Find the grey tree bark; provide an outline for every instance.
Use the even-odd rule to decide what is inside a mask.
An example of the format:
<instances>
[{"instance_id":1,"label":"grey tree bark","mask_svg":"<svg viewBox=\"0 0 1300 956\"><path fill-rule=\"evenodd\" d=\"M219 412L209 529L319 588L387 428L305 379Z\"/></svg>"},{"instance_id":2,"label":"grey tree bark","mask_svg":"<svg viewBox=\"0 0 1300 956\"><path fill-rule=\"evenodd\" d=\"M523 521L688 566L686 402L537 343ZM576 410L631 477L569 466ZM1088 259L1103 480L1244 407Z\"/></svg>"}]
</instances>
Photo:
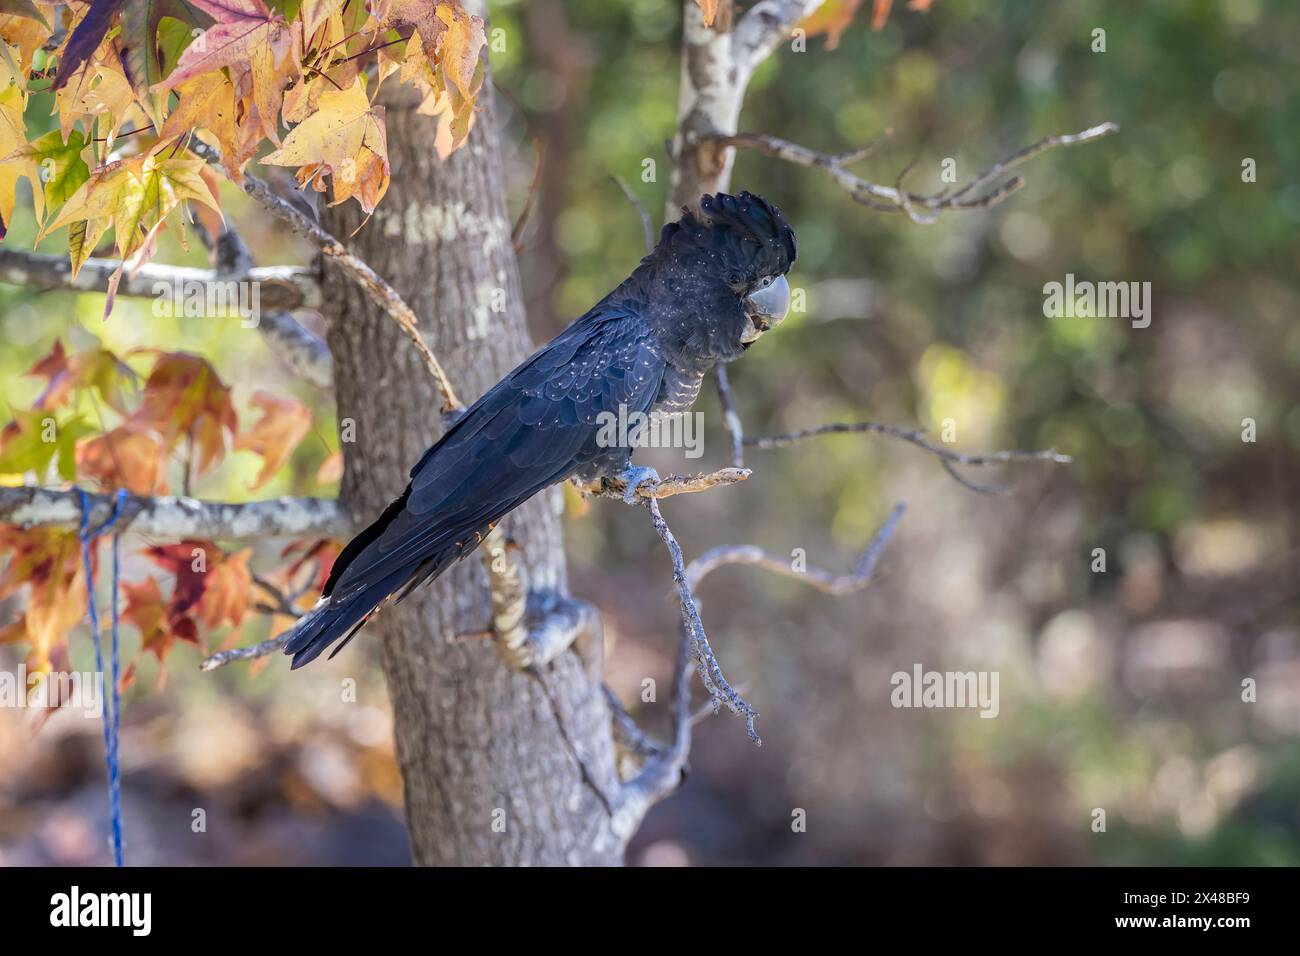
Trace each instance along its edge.
<instances>
[{"instance_id":1,"label":"grey tree bark","mask_svg":"<svg viewBox=\"0 0 1300 956\"><path fill-rule=\"evenodd\" d=\"M506 667L489 641L455 637L484 631L490 620L489 595L480 562L466 560L398 606L383 611L360 639L382 641L382 662L394 711L396 740L414 860L421 865L620 864L627 835L617 834L598 792L584 778L578 755L596 780L615 782L610 715L599 686L589 681L574 653L564 653L551 665L547 681ZM481 110L467 144L444 161L434 154L435 126L396 85L386 104L392 187L368 224L352 202L325 211L322 222L338 237L350 236L352 249L389 280L420 317L422 334L441 360L463 401L471 402L532 351L502 189L498 135L486 83ZM408 340L350 279L328 268L323 287L340 423L355 422L355 442L345 444L343 495L358 519L369 520L402 491L410 468L440 432L439 395ZM567 581L560 526L561 492L555 488L525 505L503 522L506 533L518 543L530 586L564 589Z\"/></svg>"}]
</instances>

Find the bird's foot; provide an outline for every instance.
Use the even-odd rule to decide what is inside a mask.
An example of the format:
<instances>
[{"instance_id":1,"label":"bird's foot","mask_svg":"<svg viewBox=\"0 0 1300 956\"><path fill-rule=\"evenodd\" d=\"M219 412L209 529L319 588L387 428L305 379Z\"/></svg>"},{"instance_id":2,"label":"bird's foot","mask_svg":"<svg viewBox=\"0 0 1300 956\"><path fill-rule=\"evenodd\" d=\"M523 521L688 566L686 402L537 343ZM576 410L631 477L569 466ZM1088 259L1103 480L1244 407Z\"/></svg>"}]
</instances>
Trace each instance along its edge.
<instances>
[{"instance_id":1,"label":"bird's foot","mask_svg":"<svg viewBox=\"0 0 1300 956\"><path fill-rule=\"evenodd\" d=\"M661 480L659 474L653 467L643 466L638 467L629 465L617 477L626 484L623 496L624 503L635 504L638 500L638 490L641 485L648 483L656 484Z\"/></svg>"}]
</instances>

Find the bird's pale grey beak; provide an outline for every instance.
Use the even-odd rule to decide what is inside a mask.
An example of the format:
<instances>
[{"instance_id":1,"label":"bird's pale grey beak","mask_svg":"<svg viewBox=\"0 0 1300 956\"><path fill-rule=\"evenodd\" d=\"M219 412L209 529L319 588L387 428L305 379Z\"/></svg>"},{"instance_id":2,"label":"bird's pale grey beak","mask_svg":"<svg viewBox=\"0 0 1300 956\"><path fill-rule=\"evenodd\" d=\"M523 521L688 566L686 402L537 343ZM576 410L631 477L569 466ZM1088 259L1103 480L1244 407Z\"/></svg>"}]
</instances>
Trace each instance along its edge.
<instances>
[{"instance_id":1,"label":"bird's pale grey beak","mask_svg":"<svg viewBox=\"0 0 1300 956\"><path fill-rule=\"evenodd\" d=\"M787 279L783 275L778 277L769 285L751 292L745 299L746 311L751 321L739 340L745 345L757 340L760 335L784 319L790 308L791 294Z\"/></svg>"}]
</instances>

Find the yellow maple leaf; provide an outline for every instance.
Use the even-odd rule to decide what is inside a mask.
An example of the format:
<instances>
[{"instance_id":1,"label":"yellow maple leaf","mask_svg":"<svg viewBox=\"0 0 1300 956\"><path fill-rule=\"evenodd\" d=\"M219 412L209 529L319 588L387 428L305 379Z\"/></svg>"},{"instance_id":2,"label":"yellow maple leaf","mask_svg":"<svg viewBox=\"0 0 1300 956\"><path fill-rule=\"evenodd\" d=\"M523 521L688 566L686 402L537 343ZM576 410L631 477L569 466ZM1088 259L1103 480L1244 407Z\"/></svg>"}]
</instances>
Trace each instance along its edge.
<instances>
[{"instance_id":1,"label":"yellow maple leaf","mask_svg":"<svg viewBox=\"0 0 1300 956\"><path fill-rule=\"evenodd\" d=\"M318 110L293 129L285 138L283 146L262 160L266 164L300 167L316 164L329 169L334 189L333 205L355 196L365 212L370 213L388 187L389 169L383 107L373 107L366 96L362 80L359 76L351 86L341 91L325 92L320 95Z\"/></svg>"},{"instance_id":2,"label":"yellow maple leaf","mask_svg":"<svg viewBox=\"0 0 1300 956\"><path fill-rule=\"evenodd\" d=\"M92 171L88 180L71 196L57 215L38 232L37 242L59 227L69 225L69 242L74 278L86 258L115 220L132 221L139 218L138 208L143 200L144 188L132 167L142 162L143 156L133 160L116 161ZM124 237L119 230L117 241L120 250ZM77 224L85 222L84 228L78 228Z\"/></svg>"},{"instance_id":3,"label":"yellow maple leaf","mask_svg":"<svg viewBox=\"0 0 1300 956\"><path fill-rule=\"evenodd\" d=\"M37 206L38 219L43 216L43 193L37 167L29 158L15 154L27 145L27 141L23 114L27 98L20 86L12 85L0 91L0 157L5 158L0 164L0 239L4 236L12 219L16 197L16 186L18 178L27 177L33 186L32 192Z\"/></svg>"},{"instance_id":4,"label":"yellow maple leaf","mask_svg":"<svg viewBox=\"0 0 1300 956\"><path fill-rule=\"evenodd\" d=\"M184 51L172 73L153 88L157 92L164 92L195 76L228 68L239 92L247 91L248 122L275 143L279 143L278 125L284 87L300 75L300 64L294 55L295 37L284 17L269 10L261 0L190 0L193 4L215 19L214 25L201 33Z\"/></svg>"},{"instance_id":5,"label":"yellow maple leaf","mask_svg":"<svg viewBox=\"0 0 1300 956\"><path fill-rule=\"evenodd\" d=\"M179 101L163 125L159 139L169 141L196 128L206 129L214 138L221 152L223 165L237 181L242 180L242 167L252 153L240 153L243 145L236 119L235 88L221 71L199 74L177 85Z\"/></svg>"},{"instance_id":6,"label":"yellow maple leaf","mask_svg":"<svg viewBox=\"0 0 1300 956\"><path fill-rule=\"evenodd\" d=\"M88 140L92 137L96 120L102 120L101 129L104 135L104 154L111 152L115 136L129 118L134 123L143 123L143 114L135 104L135 94L125 76L119 71L102 65L79 71L75 79L56 92L56 110L59 116L61 132L66 143L75 122L81 121L86 130Z\"/></svg>"}]
</instances>

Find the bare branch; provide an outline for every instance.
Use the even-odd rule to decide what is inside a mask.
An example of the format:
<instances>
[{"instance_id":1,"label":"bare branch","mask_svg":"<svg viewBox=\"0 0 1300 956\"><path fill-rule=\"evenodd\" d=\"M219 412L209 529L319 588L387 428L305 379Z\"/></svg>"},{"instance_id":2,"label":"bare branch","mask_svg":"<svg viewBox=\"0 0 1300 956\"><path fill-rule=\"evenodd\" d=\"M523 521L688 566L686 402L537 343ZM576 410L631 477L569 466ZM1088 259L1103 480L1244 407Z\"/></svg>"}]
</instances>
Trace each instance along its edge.
<instances>
[{"instance_id":1,"label":"bare branch","mask_svg":"<svg viewBox=\"0 0 1300 956\"><path fill-rule=\"evenodd\" d=\"M768 450L784 447L805 439L839 433L876 433L903 440L919 447L940 459L948 473L962 484L972 490L988 493L1000 490L990 486L979 485L966 479L955 469L954 465L983 466L1030 460L1064 464L1072 463L1072 457L1051 450L1035 451L1007 450L978 454L962 453L947 448L928 439L923 430L910 430L896 425L873 422L842 423L836 422L788 433L757 437L745 437L745 446Z\"/></svg>"},{"instance_id":2,"label":"bare branch","mask_svg":"<svg viewBox=\"0 0 1300 956\"><path fill-rule=\"evenodd\" d=\"M734 484L748 479L752 473L751 469L728 467L713 472L682 476L669 475L656 482L646 481L637 488L637 497L643 500L668 498L680 494L703 492L717 486ZM622 499L627 484L618 477L607 477L590 482L573 481L574 486L585 495Z\"/></svg>"},{"instance_id":3,"label":"bare branch","mask_svg":"<svg viewBox=\"0 0 1300 956\"><path fill-rule=\"evenodd\" d=\"M299 376L313 385L326 389L333 388L333 368L332 357L324 341L301 324L287 311L271 311L261 315L257 328L275 353Z\"/></svg>"},{"instance_id":4,"label":"bare branch","mask_svg":"<svg viewBox=\"0 0 1300 956\"><path fill-rule=\"evenodd\" d=\"M289 312L273 309L258 315L257 327L272 348L297 374L320 388L331 388L333 384L331 355L325 342L302 326ZM214 243L206 230L199 230L199 235L212 252L217 276L224 281L256 281L256 273L251 252L227 220Z\"/></svg>"},{"instance_id":5,"label":"bare branch","mask_svg":"<svg viewBox=\"0 0 1300 956\"><path fill-rule=\"evenodd\" d=\"M614 692L607 684L602 684L602 690L613 719L613 726L616 742L637 759L644 759L661 754L667 748L642 730Z\"/></svg>"},{"instance_id":6,"label":"bare branch","mask_svg":"<svg viewBox=\"0 0 1300 956\"><path fill-rule=\"evenodd\" d=\"M691 667L693 639L689 628L683 624L674 671L671 698L673 738L666 747L659 745L643 734L612 693L606 689L607 699L614 698L611 708L615 715L616 732L632 734L632 738L651 750L652 754L638 773L621 787L615 822L629 833L640 823L649 807L675 790L680 783L687 764L691 743L693 718L690 711L689 679ZM625 722L618 719L620 711L626 718Z\"/></svg>"},{"instance_id":7,"label":"bare branch","mask_svg":"<svg viewBox=\"0 0 1300 956\"><path fill-rule=\"evenodd\" d=\"M743 450L744 444L743 425L739 415L735 410L730 391L728 373L724 364L720 363L715 367L716 384L725 424L732 438L732 467L743 468Z\"/></svg>"},{"instance_id":8,"label":"bare branch","mask_svg":"<svg viewBox=\"0 0 1300 956\"><path fill-rule=\"evenodd\" d=\"M375 303L394 319L416 348L437 384L443 398L443 412L449 412L462 406L438 360L421 335L417 316L391 285L370 266L350 251L320 224L273 191L265 181L246 173L239 184L245 192L291 228L295 233L317 245L323 254L335 262L359 284ZM190 151L218 167L229 177L217 149L197 139L192 139L189 145Z\"/></svg>"},{"instance_id":9,"label":"bare branch","mask_svg":"<svg viewBox=\"0 0 1300 956\"><path fill-rule=\"evenodd\" d=\"M74 279L68 257L0 247L0 281L41 291L106 292L109 277L122 266L119 260L88 258ZM320 308L320 289L313 270L298 266L273 266L250 269L245 279L259 283L260 307L269 310L289 310L301 308ZM218 276L211 270L152 263L143 264L134 274L123 273L117 292L117 296L158 299L176 288L186 289L191 283L211 284Z\"/></svg>"},{"instance_id":10,"label":"bare branch","mask_svg":"<svg viewBox=\"0 0 1300 956\"><path fill-rule=\"evenodd\" d=\"M644 204L621 177L615 174L610 174L612 178L638 213L642 224L644 240L647 252L652 252L655 246L653 221L648 210Z\"/></svg>"},{"instance_id":11,"label":"bare branch","mask_svg":"<svg viewBox=\"0 0 1300 956\"><path fill-rule=\"evenodd\" d=\"M724 693L739 694L726 685L706 640L693 596L693 589L710 571L726 563L750 563L804 579L811 585L836 596L860 589L870 582L881 553L893 535L906 507L899 502L868 545L851 575L837 576L814 568L805 574L792 573L786 562L758 551L759 560L750 560L743 549L715 549L682 569L680 548L659 513L656 501L646 502L652 518L674 561L674 574L682 606L681 639L675 668L672 697L673 737L669 745L661 745L642 730L608 687L603 689L613 716L615 734L630 753L646 761L641 771L622 786L615 816L615 824L634 828L651 804L675 791L687 764L693 723L706 713L716 711L718 697L707 679L713 710L692 714L689 695L690 662L695 658L703 679L707 669ZM758 715L748 712L751 737L758 741L753 729L753 717Z\"/></svg>"},{"instance_id":12,"label":"bare branch","mask_svg":"<svg viewBox=\"0 0 1300 956\"><path fill-rule=\"evenodd\" d=\"M303 613L294 605L290 596L270 581L261 575L253 574L251 580L271 598L272 604L267 604L260 602L256 606L258 610L264 613L282 614L296 619L302 617Z\"/></svg>"},{"instance_id":13,"label":"bare branch","mask_svg":"<svg viewBox=\"0 0 1300 956\"><path fill-rule=\"evenodd\" d=\"M741 697L724 676L709 642L692 593L687 583L685 567L681 548L662 516L656 499L650 498L644 502L657 533L667 548L673 565L673 578L679 595L683 626L689 638L690 656L695 660L697 671L715 710L724 702L733 713L743 716L746 720L748 733L754 744L762 744L754 726L758 713Z\"/></svg>"},{"instance_id":14,"label":"bare branch","mask_svg":"<svg viewBox=\"0 0 1300 956\"><path fill-rule=\"evenodd\" d=\"M276 653L283 647L294 631L290 628L280 635L257 644L245 647L233 648L210 655L200 663L200 671L209 672L218 668L238 661L253 660Z\"/></svg>"},{"instance_id":15,"label":"bare branch","mask_svg":"<svg viewBox=\"0 0 1300 956\"><path fill-rule=\"evenodd\" d=\"M732 59L742 71L751 73L786 40L790 38L794 27L822 5L825 0L761 0L746 11L735 27L732 45Z\"/></svg>"},{"instance_id":16,"label":"bare branch","mask_svg":"<svg viewBox=\"0 0 1300 956\"><path fill-rule=\"evenodd\" d=\"M127 496L114 528L175 539L190 537L243 539L284 536L340 536L351 532L351 521L346 511L336 499L286 497L243 503L209 502L191 498L162 496L154 497ZM0 487L0 522L25 527L42 526L75 529L81 521L80 499L76 492L25 486L21 487ZM106 520L111 513L115 499L112 495L91 495L93 523Z\"/></svg>"},{"instance_id":17,"label":"bare branch","mask_svg":"<svg viewBox=\"0 0 1300 956\"><path fill-rule=\"evenodd\" d=\"M760 567L771 572L798 580L820 591L835 596L842 596L860 590L870 583L880 556L893 534L906 509L905 503L899 502L892 510L889 516L863 552L852 572L841 575L813 566L797 571L787 556L777 555L752 545L723 546L714 548L692 561L686 569L687 585L693 593L708 574L727 564L742 564Z\"/></svg>"},{"instance_id":18,"label":"bare branch","mask_svg":"<svg viewBox=\"0 0 1300 956\"><path fill-rule=\"evenodd\" d=\"M1006 157L976 176L957 191L946 190L927 196L904 190L902 182L910 168L904 169L893 187L872 183L848 171L847 165L862 158L863 150L838 156L820 153L786 140L764 134L746 133L729 134L714 132L693 133L691 138L698 143L710 142L715 146L749 149L798 165L824 171L857 202L877 211L902 212L920 224L933 223L941 210L986 208L1002 201L1024 184L1024 180L1016 175L997 183L1009 170L1051 148L1087 143L1118 132L1119 126L1106 122L1074 134L1049 136Z\"/></svg>"}]
</instances>

